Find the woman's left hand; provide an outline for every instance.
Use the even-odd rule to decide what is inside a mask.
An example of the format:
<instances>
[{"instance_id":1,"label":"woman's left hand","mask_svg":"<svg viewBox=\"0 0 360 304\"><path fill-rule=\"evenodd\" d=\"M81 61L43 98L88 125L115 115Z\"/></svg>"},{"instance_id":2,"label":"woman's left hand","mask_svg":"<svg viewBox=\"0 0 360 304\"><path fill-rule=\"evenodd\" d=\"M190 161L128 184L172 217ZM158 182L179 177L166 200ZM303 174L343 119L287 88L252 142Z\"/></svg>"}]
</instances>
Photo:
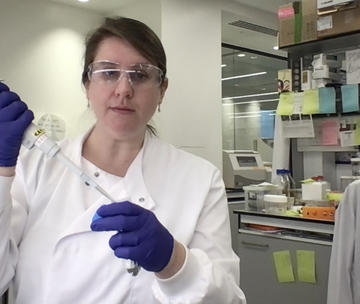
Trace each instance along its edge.
<instances>
[{"instance_id":1,"label":"woman's left hand","mask_svg":"<svg viewBox=\"0 0 360 304\"><path fill-rule=\"evenodd\" d=\"M162 224L158 220L153 212L130 202L127 201L101 206L97 211L95 218L91 224L92 231L119 231L110 238L109 244L117 257L132 260L139 264L143 268L149 271L155 272L159 272L165 268L169 262L173 252L174 244L174 238Z\"/></svg>"}]
</instances>

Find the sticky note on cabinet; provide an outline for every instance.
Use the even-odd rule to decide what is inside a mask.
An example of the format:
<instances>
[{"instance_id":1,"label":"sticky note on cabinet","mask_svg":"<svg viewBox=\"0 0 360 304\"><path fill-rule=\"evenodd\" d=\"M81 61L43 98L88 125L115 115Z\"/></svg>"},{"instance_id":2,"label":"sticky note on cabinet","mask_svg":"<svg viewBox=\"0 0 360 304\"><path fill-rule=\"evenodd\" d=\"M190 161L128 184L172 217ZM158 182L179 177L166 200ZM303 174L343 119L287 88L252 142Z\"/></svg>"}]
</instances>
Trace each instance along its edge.
<instances>
[{"instance_id":1,"label":"sticky note on cabinet","mask_svg":"<svg viewBox=\"0 0 360 304\"><path fill-rule=\"evenodd\" d=\"M281 283L290 282L294 282L294 275L293 270L290 253L288 250L284 250L286 251L281 251L273 252L273 256L277 277L278 281Z\"/></svg>"},{"instance_id":2,"label":"sticky note on cabinet","mask_svg":"<svg viewBox=\"0 0 360 304\"><path fill-rule=\"evenodd\" d=\"M288 92L290 93L281 93L279 99L279 103L277 109L277 115L281 115L288 116L293 114L294 102L294 96L295 96L293 92Z\"/></svg>"},{"instance_id":3,"label":"sticky note on cabinet","mask_svg":"<svg viewBox=\"0 0 360 304\"><path fill-rule=\"evenodd\" d=\"M298 280L303 282L312 283L316 283L315 264L315 253L314 251L302 250L296 250L297 264L297 270Z\"/></svg>"},{"instance_id":4,"label":"sticky note on cabinet","mask_svg":"<svg viewBox=\"0 0 360 304\"><path fill-rule=\"evenodd\" d=\"M336 95L335 88L331 87L322 87L324 88L319 88L319 112L322 113L336 113Z\"/></svg>"},{"instance_id":5,"label":"sticky note on cabinet","mask_svg":"<svg viewBox=\"0 0 360 304\"><path fill-rule=\"evenodd\" d=\"M319 90L317 89L313 89L315 90L308 90L304 91L303 113L304 114L315 114L319 113Z\"/></svg>"},{"instance_id":6,"label":"sticky note on cabinet","mask_svg":"<svg viewBox=\"0 0 360 304\"><path fill-rule=\"evenodd\" d=\"M358 84L352 84L348 85L345 85L341 86L342 100L342 108L344 113L351 112L359 111L359 93Z\"/></svg>"}]
</instances>

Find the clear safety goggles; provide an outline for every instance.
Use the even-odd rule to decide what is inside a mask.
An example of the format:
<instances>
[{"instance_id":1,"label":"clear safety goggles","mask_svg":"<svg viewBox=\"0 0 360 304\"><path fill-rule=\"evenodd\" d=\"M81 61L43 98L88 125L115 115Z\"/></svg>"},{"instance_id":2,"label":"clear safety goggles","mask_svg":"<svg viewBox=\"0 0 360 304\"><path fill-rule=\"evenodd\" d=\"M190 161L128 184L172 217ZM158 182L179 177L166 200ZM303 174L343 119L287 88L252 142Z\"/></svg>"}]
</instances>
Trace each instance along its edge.
<instances>
[{"instance_id":1,"label":"clear safety goggles","mask_svg":"<svg viewBox=\"0 0 360 304\"><path fill-rule=\"evenodd\" d=\"M153 65L145 63L136 64L128 66L126 69L122 68L119 63L108 61L95 61L89 65L88 70L88 77L90 81L103 85L110 87L116 87L124 75L130 84L134 89L144 89L153 87L158 86L162 83L163 79L163 73L161 69Z\"/></svg>"}]
</instances>

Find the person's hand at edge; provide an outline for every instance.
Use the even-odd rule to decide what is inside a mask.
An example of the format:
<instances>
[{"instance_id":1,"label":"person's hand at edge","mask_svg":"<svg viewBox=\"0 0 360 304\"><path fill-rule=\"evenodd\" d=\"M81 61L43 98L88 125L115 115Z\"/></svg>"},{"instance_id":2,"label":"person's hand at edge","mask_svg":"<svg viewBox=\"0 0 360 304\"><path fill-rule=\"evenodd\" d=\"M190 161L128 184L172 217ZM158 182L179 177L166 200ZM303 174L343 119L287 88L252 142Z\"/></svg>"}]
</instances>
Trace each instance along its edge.
<instances>
[{"instance_id":1,"label":"person's hand at edge","mask_svg":"<svg viewBox=\"0 0 360 304\"><path fill-rule=\"evenodd\" d=\"M33 112L29 110L27 106L16 93L10 91L8 87L4 83L0 82L0 167L3 168L0 174L4 171L4 176L9 171L4 168L10 168L15 166L16 164L20 149L23 135L25 131L34 118Z\"/></svg>"}]
</instances>

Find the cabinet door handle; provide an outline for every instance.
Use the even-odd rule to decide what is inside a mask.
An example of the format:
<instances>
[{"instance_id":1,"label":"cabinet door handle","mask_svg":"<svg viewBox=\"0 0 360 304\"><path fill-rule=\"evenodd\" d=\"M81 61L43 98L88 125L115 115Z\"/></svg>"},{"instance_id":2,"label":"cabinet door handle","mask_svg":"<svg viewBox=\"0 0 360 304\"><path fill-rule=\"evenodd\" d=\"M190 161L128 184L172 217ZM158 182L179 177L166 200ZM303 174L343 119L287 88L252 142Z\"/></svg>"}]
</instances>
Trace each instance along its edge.
<instances>
[{"instance_id":1,"label":"cabinet door handle","mask_svg":"<svg viewBox=\"0 0 360 304\"><path fill-rule=\"evenodd\" d=\"M242 244L246 246L249 246L261 248L269 248L269 245L267 244L260 244L252 242L242 241L241 242Z\"/></svg>"}]
</instances>

